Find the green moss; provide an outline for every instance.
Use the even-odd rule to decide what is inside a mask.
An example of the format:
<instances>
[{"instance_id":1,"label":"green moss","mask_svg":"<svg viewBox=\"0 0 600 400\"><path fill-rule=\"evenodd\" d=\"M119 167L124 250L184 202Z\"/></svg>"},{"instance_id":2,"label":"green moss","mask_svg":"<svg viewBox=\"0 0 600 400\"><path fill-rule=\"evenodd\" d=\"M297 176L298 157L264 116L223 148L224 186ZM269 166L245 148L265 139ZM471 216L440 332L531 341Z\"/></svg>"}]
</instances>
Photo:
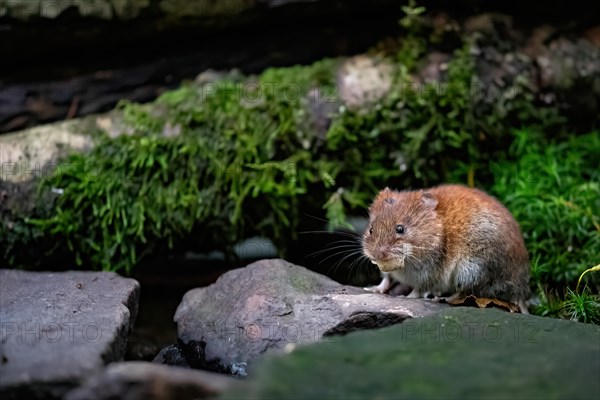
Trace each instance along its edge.
<instances>
[{"instance_id":1,"label":"green moss","mask_svg":"<svg viewBox=\"0 0 600 400\"><path fill-rule=\"evenodd\" d=\"M600 135L596 132L579 136L571 136L561 141L545 139L542 135L529 131L519 131L507 160L491 163L490 168L496 179L492 191L500 196L520 222L534 263L532 272L535 282L553 282L574 285L582 272L597 263L597 256L600 252L600 173L597 168L597 161L600 156Z\"/></svg>"},{"instance_id":2,"label":"green moss","mask_svg":"<svg viewBox=\"0 0 600 400\"><path fill-rule=\"evenodd\" d=\"M250 371L252 379L222 394L220 399L301 399L308 398L349 399L415 399L594 398L600 389L597 376L600 370L598 343L600 327L509 313L492 309L484 310L461 307L444 311L436 315L406 320L402 324L374 330L355 332L342 337L322 338L328 343L318 343L308 346L301 346L289 355L268 355ZM578 374L564 374L568 370L577 370Z\"/></svg>"},{"instance_id":3,"label":"green moss","mask_svg":"<svg viewBox=\"0 0 600 400\"><path fill-rule=\"evenodd\" d=\"M45 188L61 188L65 193L56 199L56 214L50 218L32 222L58 242L64 242L74 254L78 264L116 270L133 266L145 255L164 247L172 248L176 242L192 232L200 222L200 239L222 249L251 234L257 233L281 240L289 238L285 233L297 224L298 196L306 193L310 183L329 185L320 178L327 171L306 151L290 152L285 150L286 146L297 148L292 137L277 132L277 127L269 116L251 111L232 99L237 90L233 84L224 83L212 97L205 100L203 108L189 115L176 108L167 119L179 123L189 117L188 124L179 136L168 138L157 132L139 132L112 140L107 139L88 154L71 156L66 162L72 167L62 170L43 183ZM126 114L130 118L134 115L144 122L150 117L135 105L126 105ZM211 113L221 104L231 108L223 118L212 118ZM133 125L147 128L161 124L153 122Z\"/></svg>"}]
</instances>

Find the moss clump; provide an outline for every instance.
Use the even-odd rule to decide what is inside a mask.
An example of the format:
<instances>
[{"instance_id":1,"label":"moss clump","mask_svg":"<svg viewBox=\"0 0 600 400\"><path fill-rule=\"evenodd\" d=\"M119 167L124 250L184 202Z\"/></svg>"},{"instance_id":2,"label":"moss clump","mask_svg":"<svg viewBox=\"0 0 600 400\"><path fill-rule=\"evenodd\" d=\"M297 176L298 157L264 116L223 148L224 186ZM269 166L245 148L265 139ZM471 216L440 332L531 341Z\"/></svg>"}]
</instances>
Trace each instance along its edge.
<instances>
[{"instance_id":1,"label":"moss clump","mask_svg":"<svg viewBox=\"0 0 600 400\"><path fill-rule=\"evenodd\" d=\"M264 109L267 105L249 106L241 99L243 87L234 82L220 82L215 92L203 98L200 90L189 87L170 93L158 101L169 109L164 117L152 117L148 110L133 104L124 104L125 116L136 130L133 134L103 141L89 153L73 155L64 162L70 168L62 168L43 183L44 187L64 191L56 200L56 211L53 217L31 221L34 225L51 237L55 243L66 243L79 265L89 265L109 270L129 269L145 255L173 246L197 227L196 239L209 247L226 250L238 240L256 233L270 237L283 247L297 223L300 196L308 193L311 186L319 187L318 192L324 194L333 183L337 172L302 148L298 137ZM173 130L182 130L171 138L163 128L168 121Z\"/></svg>"}]
</instances>

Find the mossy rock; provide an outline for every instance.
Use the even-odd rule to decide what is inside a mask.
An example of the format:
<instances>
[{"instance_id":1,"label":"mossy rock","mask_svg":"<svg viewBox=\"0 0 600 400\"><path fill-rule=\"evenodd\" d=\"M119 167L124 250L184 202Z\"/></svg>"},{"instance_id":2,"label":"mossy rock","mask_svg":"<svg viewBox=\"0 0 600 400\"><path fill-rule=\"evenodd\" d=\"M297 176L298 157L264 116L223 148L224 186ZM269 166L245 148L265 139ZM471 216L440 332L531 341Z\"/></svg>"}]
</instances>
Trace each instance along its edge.
<instances>
[{"instance_id":1,"label":"mossy rock","mask_svg":"<svg viewBox=\"0 0 600 400\"><path fill-rule=\"evenodd\" d=\"M549 319L488 309L454 308L432 316L408 320L401 324L377 330L352 333L342 338L328 338L327 342L297 349L289 355L268 357L251 372L251 381L221 396L225 398L344 398L447 399L494 398L503 399L600 398L600 327L571 321Z\"/></svg>"}]
</instances>

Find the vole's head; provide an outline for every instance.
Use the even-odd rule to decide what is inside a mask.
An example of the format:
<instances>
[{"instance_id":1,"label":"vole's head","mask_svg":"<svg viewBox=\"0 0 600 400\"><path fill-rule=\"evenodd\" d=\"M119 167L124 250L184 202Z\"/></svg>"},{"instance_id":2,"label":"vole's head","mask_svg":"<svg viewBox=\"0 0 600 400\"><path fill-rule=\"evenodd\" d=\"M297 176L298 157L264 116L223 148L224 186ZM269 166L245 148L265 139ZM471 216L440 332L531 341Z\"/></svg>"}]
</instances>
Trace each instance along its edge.
<instances>
[{"instance_id":1,"label":"vole's head","mask_svg":"<svg viewBox=\"0 0 600 400\"><path fill-rule=\"evenodd\" d=\"M363 252L381 271L388 272L403 268L408 264L416 266L431 262L432 250L435 254L442 245L442 226L441 221L436 211L438 201L431 192L423 191L414 191L398 192L386 188L378 194L369 209L369 223L363 235L362 246Z\"/></svg>"}]
</instances>

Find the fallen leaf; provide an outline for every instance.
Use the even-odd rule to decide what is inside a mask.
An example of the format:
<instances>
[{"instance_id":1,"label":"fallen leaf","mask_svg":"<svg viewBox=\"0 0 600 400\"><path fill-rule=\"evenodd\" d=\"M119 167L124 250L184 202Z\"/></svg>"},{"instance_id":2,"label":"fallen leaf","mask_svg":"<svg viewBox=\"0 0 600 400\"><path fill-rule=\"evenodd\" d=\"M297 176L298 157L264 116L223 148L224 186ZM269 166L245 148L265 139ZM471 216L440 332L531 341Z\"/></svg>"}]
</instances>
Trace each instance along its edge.
<instances>
[{"instance_id":1,"label":"fallen leaf","mask_svg":"<svg viewBox=\"0 0 600 400\"><path fill-rule=\"evenodd\" d=\"M473 295L468 295L468 296L450 301L444 300L449 304L455 306L462 306L484 308L499 308L509 312L519 312L519 307L515 304L501 300L497 299L485 298L480 298Z\"/></svg>"}]
</instances>

